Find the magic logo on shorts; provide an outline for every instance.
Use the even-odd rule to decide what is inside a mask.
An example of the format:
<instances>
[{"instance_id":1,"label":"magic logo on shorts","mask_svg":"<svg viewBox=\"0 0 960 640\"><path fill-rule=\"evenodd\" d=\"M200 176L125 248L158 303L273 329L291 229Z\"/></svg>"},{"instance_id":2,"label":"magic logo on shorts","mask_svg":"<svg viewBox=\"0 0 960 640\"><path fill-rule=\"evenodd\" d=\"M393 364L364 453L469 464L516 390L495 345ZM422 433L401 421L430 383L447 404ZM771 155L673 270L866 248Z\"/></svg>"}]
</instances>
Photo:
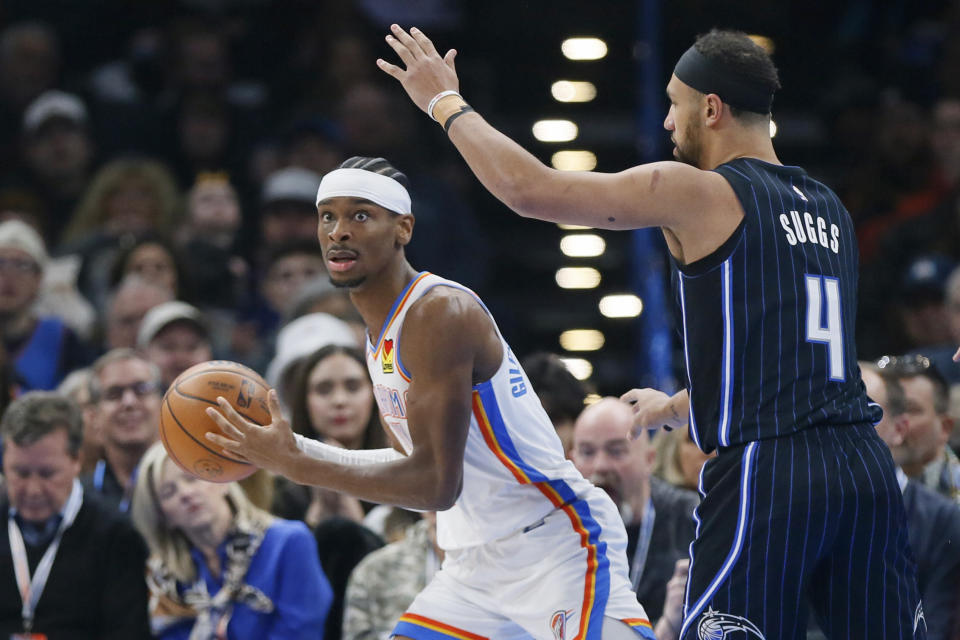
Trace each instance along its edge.
<instances>
[{"instance_id":1,"label":"magic logo on shorts","mask_svg":"<svg viewBox=\"0 0 960 640\"><path fill-rule=\"evenodd\" d=\"M567 619L573 614L573 610L558 610L552 614L550 621L550 627L555 639L556 640L565 640L566 626Z\"/></svg>"},{"instance_id":2,"label":"magic logo on shorts","mask_svg":"<svg viewBox=\"0 0 960 640\"><path fill-rule=\"evenodd\" d=\"M394 343L393 338L383 341L381 358L382 370L384 374L390 374L394 372Z\"/></svg>"},{"instance_id":3,"label":"magic logo on shorts","mask_svg":"<svg viewBox=\"0 0 960 640\"><path fill-rule=\"evenodd\" d=\"M761 640L765 640L761 631L751 622L745 618L715 611L710 607L703 615L697 626L698 640L723 640L737 638L755 638Z\"/></svg>"}]
</instances>

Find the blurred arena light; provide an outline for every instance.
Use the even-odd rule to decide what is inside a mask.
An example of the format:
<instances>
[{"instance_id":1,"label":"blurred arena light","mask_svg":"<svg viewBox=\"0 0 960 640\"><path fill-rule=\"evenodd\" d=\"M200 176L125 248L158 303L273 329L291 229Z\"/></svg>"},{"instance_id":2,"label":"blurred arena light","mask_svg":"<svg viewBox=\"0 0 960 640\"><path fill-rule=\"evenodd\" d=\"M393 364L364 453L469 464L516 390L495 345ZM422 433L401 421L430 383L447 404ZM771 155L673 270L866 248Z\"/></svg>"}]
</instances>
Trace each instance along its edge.
<instances>
[{"instance_id":1,"label":"blurred arena light","mask_svg":"<svg viewBox=\"0 0 960 640\"><path fill-rule=\"evenodd\" d=\"M607 245L601 236L594 234L570 234L562 238L560 244L560 248L563 254L569 257L595 257L603 254Z\"/></svg>"},{"instance_id":2,"label":"blurred arena light","mask_svg":"<svg viewBox=\"0 0 960 640\"><path fill-rule=\"evenodd\" d=\"M563 41L561 48L564 56L571 60L596 60L601 59L606 56L608 49L606 44L603 40L593 37L572 37Z\"/></svg>"},{"instance_id":3,"label":"blurred arena light","mask_svg":"<svg viewBox=\"0 0 960 640\"><path fill-rule=\"evenodd\" d=\"M570 329L560 334L559 341L562 348L567 351L595 351L601 349L605 342L604 334L598 330L594 329Z\"/></svg>"},{"instance_id":4,"label":"blurred arena light","mask_svg":"<svg viewBox=\"0 0 960 640\"><path fill-rule=\"evenodd\" d=\"M551 158L551 165L558 170L571 171L591 171L596 167L597 163L596 155L592 152L584 150L562 150L553 154Z\"/></svg>"},{"instance_id":5,"label":"blurred arena light","mask_svg":"<svg viewBox=\"0 0 960 640\"><path fill-rule=\"evenodd\" d=\"M603 297L599 303L599 309L602 315L609 318L629 318L639 316L643 310L643 305L642 301L638 296L631 294L611 294Z\"/></svg>"},{"instance_id":6,"label":"blurred arena light","mask_svg":"<svg viewBox=\"0 0 960 640\"><path fill-rule=\"evenodd\" d=\"M560 102L566 103L587 102L593 100L596 96L596 88L593 83L586 81L580 81L560 80L553 83L551 87L551 93L554 99Z\"/></svg>"},{"instance_id":7,"label":"blurred arena light","mask_svg":"<svg viewBox=\"0 0 960 640\"><path fill-rule=\"evenodd\" d=\"M561 358L561 360L573 376L579 380L585 380L589 379L593 371L593 366L588 360L580 358Z\"/></svg>"},{"instance_id":8,"label":"blurred arena light","mask_svg":"<svg viewBox=\"0 0 960 640\"><path fill-rule=\"evenodd\" d=\"M772 118L770 121L770 137L773 138L776 136L778 128L777 127L776 123Z\"/></svg>"},{"instance_id":9,"label":"blurred arena light","mask_svg":"<svg viewBox=\"0 0 960 640\"><path fill-rule=\"evenodd\" d=\"M585 289L596 288L601 283L601 274L597 269L590 267L564 267L557 270L555 277L556 282L558 286L564 289Z\"/></svg>"},{"instance_id":10,"label":"blurred arena light","mask_svg":"<svg viewBox=\"0 0 960 640\"><path fill-rule=\"evenodd\" d=\"M560 229L565 230L587 230L593 228L587 226L568 224L558 223L557 225Z\"/></svg>"},{"instance_id":11,"label":"blurred arena light","mask_svg":"<svg viewBox=\"0 0 960 640\"><path fill-rule=\"evenodd\" d=\"M535 122L532 129L534 137L541 142L568 142L575 139L579 132L576 124L569 120L555 119L557 120L542 120Z\"/></svg>"},{"instance_id":12,"label":"blurred arena light","mask_svg":"<svg viewBox=\"0 0 960 640\"><path fill-rule=\"evenodd\" d=\"M584 405L589 406L598 402L603 398L598 393L589 393L584 399Z\"/></svg>"}]
</instances>

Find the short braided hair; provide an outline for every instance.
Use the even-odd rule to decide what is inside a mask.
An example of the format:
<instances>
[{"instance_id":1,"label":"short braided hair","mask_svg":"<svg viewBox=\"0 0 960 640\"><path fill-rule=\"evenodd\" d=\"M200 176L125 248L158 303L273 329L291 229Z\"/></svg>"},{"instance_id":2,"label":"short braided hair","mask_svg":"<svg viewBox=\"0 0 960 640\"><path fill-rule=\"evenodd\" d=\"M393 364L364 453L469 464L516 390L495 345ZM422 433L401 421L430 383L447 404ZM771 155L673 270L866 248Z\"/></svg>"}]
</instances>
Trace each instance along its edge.
<instances>
[{"instance_id":1,"label":"short braided hair","mask_svg":"<svg viewBox=\"0 0 960 640\"><path fill-rule=\"evenodd\" d=\"M377 158L369 157L355 156L346 160L338 166L342 169L361 169L389 177L397 181L405 188L409 190L410 186L409 180L407 176L396 168L384 158L376 157Z\"/></svg>"}]
</instances>

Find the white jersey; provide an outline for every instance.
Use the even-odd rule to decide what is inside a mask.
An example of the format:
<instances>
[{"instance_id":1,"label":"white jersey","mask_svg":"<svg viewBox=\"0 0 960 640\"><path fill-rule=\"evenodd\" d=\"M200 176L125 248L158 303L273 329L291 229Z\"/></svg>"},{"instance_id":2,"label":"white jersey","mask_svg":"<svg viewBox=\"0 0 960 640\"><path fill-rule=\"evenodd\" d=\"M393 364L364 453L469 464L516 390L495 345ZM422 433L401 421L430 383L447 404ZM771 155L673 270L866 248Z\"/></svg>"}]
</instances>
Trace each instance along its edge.
<instances>
[{"instance_id":1,"label":"white jersey","mask_svg":"<svg viewBox=\"0 0 960 640\"><path fill-rule=\"evenodd\" d=\"M503 359L495 374L487 381L473 386L471 420L464 454L462 491L453 507L437 515L438 545L444 549L458 549L486 543L508 535L538 521L552 511L573 501L593 487L565 457L562 445L553 426L518 362L502 336ZM422 271L398 296L376 341L367 343L367 362L380 411L394 436L408 455L413 447L406 416L407 394L411 378L400 359L400 341L405 316L410 307L429 290L437 286L453 287L470 293L482 305L476 294L459 284Z\"/></svg>"}]
</instances>

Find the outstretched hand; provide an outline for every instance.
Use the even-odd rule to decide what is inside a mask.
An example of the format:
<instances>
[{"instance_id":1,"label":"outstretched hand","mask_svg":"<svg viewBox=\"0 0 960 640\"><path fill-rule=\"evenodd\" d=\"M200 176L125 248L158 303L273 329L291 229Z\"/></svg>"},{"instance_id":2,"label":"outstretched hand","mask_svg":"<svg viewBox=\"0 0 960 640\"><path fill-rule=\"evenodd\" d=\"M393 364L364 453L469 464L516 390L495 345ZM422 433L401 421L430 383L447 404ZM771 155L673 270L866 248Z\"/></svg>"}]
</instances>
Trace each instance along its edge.
<instances>
[{"instance_id":1,"label":"outstretched hand","mask_svg":"<svg viewBox=\"0 0 960 640\"><path fill-rule=\"evenodd\" d=\"M414 26L409 33L394 23L391 27L391 34L386 36L386 41L395 51L406 68L389 63L381 58L376 61L379 68L399 81L416 106L426 112L431 100L443 91L458 91L459 85L454 62L457 52L451 49L441 58L430 39Z\"/></svg>"},{"instance_id":2,"label":"outstretched hand","mask_svg":"<svg viewBox=\"0 0 960 640\"><path fill-rule=\"evenodd\" d=\"M276 391L272 389L268 392L267 401L271 417L271 424L262 426L248 420L239 414L225 398L217 397L218 408L210 407L205 410L221 429L223 435L209 432L205 435L207 439L220 447L231 456L247 461L258 467L283 475L290 472L291 467L290 462L299 452L291 427L283 415Z\"/></svg>"}]
</instances>

